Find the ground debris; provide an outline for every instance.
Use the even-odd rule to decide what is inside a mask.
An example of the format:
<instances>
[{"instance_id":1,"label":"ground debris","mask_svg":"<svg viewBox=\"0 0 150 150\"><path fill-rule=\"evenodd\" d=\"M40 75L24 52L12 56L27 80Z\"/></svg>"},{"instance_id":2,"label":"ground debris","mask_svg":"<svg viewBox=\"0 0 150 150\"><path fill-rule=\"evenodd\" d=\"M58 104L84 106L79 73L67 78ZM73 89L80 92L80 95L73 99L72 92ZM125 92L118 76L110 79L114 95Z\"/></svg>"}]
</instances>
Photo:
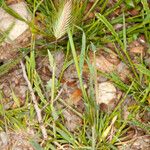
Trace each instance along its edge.
<instances>
[{"instance_id":1,"label":"ground debris","mask_svg":"<svg viewBox=\"0 0 150 150\"><path fill-rule=\"evenodd\" d=\"M29 134L28 130L27 132L23 131L13 132L9 132L7 133L2 131L1 133L0 131L0 149L3 150L34 150L34 149L30 143L29 141L32 139L33 140L37 140L34 136L32 131L31 130Z\"/></svg>"},{"instance_id":2,"label":"ground debris","mask_svg":"<svg viewBox=\"0 0 150 150\"><path fill-rule=\"evenodd\" d=\"M79 127L82 125L82 119L78 116L69 110L65 109L62 113L63 113L65 120L65 125L69 131L73 132Z\"/></svg>"},{"instance_id":3,"label":"ground debris","mask_svg":"<svg viewBox=\"0 0 150 150\"><path fill-rule=\"evenodd\" d=\"M142 45L138 43L140 42L135 41L129 45L129 49L131 53L140 54L144 54L145 47Z\"/></svg>"},{"instance_id":4,"label":"ground debris","mask_svg":"<svg viewBox=\"0 0 150 150\"><path fill-rule=\"evenodd\" d=\"M22 70L21 69L19 64L18 66L9 73L8 72L7 76L4 76L0 78L0 90L1 90L3 94L4 104L5 102L4 106L5 105L11 101L13 101L14 96L15 94L15 97L19 99L21 106L25 102L26 94L26 93L28 89L24 79L23 78Z\"/></svg>"},{"instance_id":5,"label":"ground debris","mask_svg":"<svg viewBox=\"0 0 150 150\"><path fill-rule=\"evenodd\" d=\"M94 148L99 149L109 149L109 145L119 150L150 150L150 141L149 130L150 114L148 106L150 103L150 96L148 95L149 77L145 72L143 73L137 70L137 64L142 64L145 68L150 69L149 37L148 22L148 8L150 4L145 1L124 1L110 0L103 3L101 1L89 0L82 12L85 16L81 22L86 37L82 36L82 32L70 30L73 38L73 43L67 35L62 38L57 40L53 38L53 30L51 30L51 17L48 15L51 14L49 7L53 2L43 1L35 4L30 0L26 1L22 0L6 0L6 3L20 14L26 20L32 19L26 8L28 4L30 10L37 9L30 28L25 23L20 21L9 15L0 7L2 14L0 17L0 27L3 33L14 22L16 23L0 47L0 65L3 65L9 59L17 58L18 53L27 51L35 44L34 50L35 54L34 56L28 54L23 61L27 64L26 71L33 90L30 92L24 79L19 64L8 73L0 77L0 94L1 106L5 111L1 116L0 149L25 150L34 150L30 142L34 140L45 148L50 149L51 146L57 149L61 149L72 150L77 148L86 149ZM32 93L34 94L41 112L41 118L40 125L44 124L45 129L48 134L48 140L43 140L41 136L37 141L34 133L30 130L28 135L28 131L9 131L5 132L1 130L8 124L8 129L20 126L17 123L9 122L9 115L7 123L7 115L12 112L12 119L18 121L18 116L22 121L18 123L24 123L28 126L35 128L35 132L40 133L39 128L36 121L34 121L35 113L30 102ZM46 51L49 50L53 57L56 65L55 76L54 81L52 78L54 71L51 65ZM83 90L79 78L78 64L81 67L83 63L82 78L82 83L88 98L84 98ZM92 52L90 49L90 41L95 45L96 51ZM84 60L84 64L81 59L82 49L85 49ZM77 56L77 60L72 54L75 45ZM35 41L31 41L31 34L30 29L35 37ZM85 0L81 0L79 7L84 6ZM59 0L54 0L54 5L53 7L57 6ZM108 121L115 114L110 126ZM101 19L96 18L99 13L101 14ZM137 73L137 79L133 76ZM56 84L52 89L52 83ZM27 107L27 113L23 109ZM101 135L105 137L101 141ZM18 115L14 114L17 109ZM22 11L18 10L23 6ZM35 57L35 62L31 63ZM32 70L32 64L35 69ZM25 122L31 119L31 122ZM53 111L52 104L54 108L54 114ZM38 6L36 8L32 5ZM65 52L67 54L65 59ZM78 63L74 61L76 59ZM54 130L52 131L52 125Z\"/></svg>"},{"instance_id":6,"label":"ground debris","mask_svg":"<svg viewBox=\"0 0 150 150\"><path fill-rule=\"evenodd\" d=\"M128 67L125 63L121 62L117 65L117 72L121 80L127 83L128 83L129 78L131 77L129 76L133 76L132 75Z\"/></svg>"},{"instance_id":7,"label":"ground debris","mask_svg":"<svg viewBox=\"0 0 150 150\"><path fill-rule=\"evenodd\" d=\"M103 56L101 55L102 56L97 56L96 59L96 66L98 70L109 73L114 71L116 68L117 67L110 62Z\"/></svg>"},{"instance_id":8,"label":"ground debris","mask_svg":"<svg viewBox=\"0 0 150 150\"><path fill-rule=\"evenodd\" d=\"M6 4L11 5L12 4L14 4L25 1L23 0L6 0Z\"/></svg>"},{"instance_id":9,"label":"ground debris","mask_svg":"<svg viewBox=\"0 0 150 150\"><path fill-rule=\"evenodd\" d=\"M119 148L117 149L122 150L126 149L129 150L149 150L150 148L150 136L148 135L145 135L141 136L137 136L133 138L133 136L131 141L127 141L127 142L121 144L123 145L117 147Z\"/></svg>"},{"instance_id":10,"label":"ground debris","mask_svg":"<svg viewBox=\"0 0 150 150\"><path fill-rule=\"evenodd\" d=\"M44 56L38 56L36 59L37 67L37 71L39 74L42 80L42 81L47 82L49 81L52 75L52 71L53 71L51 67L50 66L49 58ZM55 72L56 78L59 78L60 73L61 73L64 61L64 52L62 51L56 51L52 52L53 57L56 64Z\"/></svg>"}]
</instances>

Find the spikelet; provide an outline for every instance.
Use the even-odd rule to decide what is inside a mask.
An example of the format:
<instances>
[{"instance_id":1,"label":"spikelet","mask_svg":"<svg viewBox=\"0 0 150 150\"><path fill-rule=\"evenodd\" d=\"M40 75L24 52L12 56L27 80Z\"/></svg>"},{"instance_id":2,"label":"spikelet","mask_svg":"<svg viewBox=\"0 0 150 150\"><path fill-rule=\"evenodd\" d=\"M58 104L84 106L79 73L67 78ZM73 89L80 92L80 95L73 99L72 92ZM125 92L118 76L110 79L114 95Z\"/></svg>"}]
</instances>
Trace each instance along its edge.
<instances>
[{"instance_id":1,"label":"spikelet","mask_svg":"<svg viewBox=\"0 0 150 150\"><path fill-rule=\"evenodd\" d=\"M69 27L71 21L72 5L72 1L70 0L66 2L61 10L57 11L59 12L55 22L53 26L53 30L55 38L58 39L62 37L67 31L67 30Z\"/></svg>"}]
</instances>

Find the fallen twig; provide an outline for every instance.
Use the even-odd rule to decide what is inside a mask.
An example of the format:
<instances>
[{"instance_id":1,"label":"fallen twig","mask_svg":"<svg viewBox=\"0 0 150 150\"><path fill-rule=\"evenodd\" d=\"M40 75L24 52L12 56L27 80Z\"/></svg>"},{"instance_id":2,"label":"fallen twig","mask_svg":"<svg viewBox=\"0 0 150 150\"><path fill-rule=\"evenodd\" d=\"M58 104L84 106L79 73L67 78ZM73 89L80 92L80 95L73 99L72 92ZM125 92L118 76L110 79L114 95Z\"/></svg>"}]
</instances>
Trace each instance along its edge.
<instances>
[{"instance_id":1,"label":"fallen twig","mask_svg":"<svg viewBox=\"0 0 150 150\"><path fill-rule=\"evenodd\" d=\"M32 88L32 86L27 76L26 72L25 67L22 61L20 63L22 68L23 74L23 76L27 83L31 96L32 100L34 104L35 112L36 110L37 117L40 127L42 134L45 140L46 139L48 138L48 137L45 126L43 124L42 115L41 114L41 110L38 106L38 101L37 103L36 97Z\"/></svg>"}]
</instances>

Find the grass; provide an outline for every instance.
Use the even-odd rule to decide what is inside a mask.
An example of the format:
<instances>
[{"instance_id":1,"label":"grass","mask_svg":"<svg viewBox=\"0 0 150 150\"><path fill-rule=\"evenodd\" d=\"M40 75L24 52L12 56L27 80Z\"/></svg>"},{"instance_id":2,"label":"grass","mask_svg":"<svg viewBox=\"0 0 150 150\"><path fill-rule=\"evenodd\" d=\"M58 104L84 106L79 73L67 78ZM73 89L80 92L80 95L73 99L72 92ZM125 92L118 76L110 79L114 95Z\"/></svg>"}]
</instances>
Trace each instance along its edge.
<instances>
[{"instance_id":1,"label":"grass","mask_svg":"<svg viewBox=\"0 0 150 150\"><path fill-rule=\"evenodd\" d=\"M139 63L135 65L127 49L130 42L136 40L142 33L146 38L146 43L149 49L150 22L149 20L150 12L147 0L129 1L125 3L121 0L115 3L113 7L107 7L109 0L96 0L91 8L84 17L83 13L88 4L88 0L84 3L80 2L75 2L73 6L73 11L78 13L73 14L73 19L69 22L70 16L67 19L67 24L61 36L54 37L60 33L55 34L54 25L54 20L56 20L53 16L55 12L55 3L51 0L39 1L41 0L27 0L29 8L32 13L32 21L27 23L29 24L32 32L32 36L30 45L25 52L16 59L1 66L0 67L0 77L7 75L7 73L13 67L20 62L21 59L25 61L27 75L35 94L38 98L38 105L42 112L42 123L45 127L48 135L48 137L43 143L43 140L40 125L37 120L34 105L31 99L30 92L27 92L26 96L26 100L23 106L20 105L14 91L13 94L13 100L17 107L9 110L5 110L3 103L4 98L3 91L0 92L0 97L1 101L0 108L0 117L1 115L0 126L1 130L26 130L30 126L36 133L39 138L38 142L33 139L28 139L36 150L46 150L58 148L65 145L78 150L102 150L117 149L117 144L125 137L125 133L129 130L131 126L141 128L146 134L150 133L149 123L143 123L136 118L137 114L143 114L140 112L150 111L148 100L150 97L150 72L142 56L139 56ZM128 83L123 82L116 73L107 74L96 69L96 62L94 66L90 62L88 54L91 50L95 58L100 46L105 48L107 43L113 43L116 48L115 52L120 60L125 63L132 74ZM73 107L65 103L63 99L59 98L55 99L58 95L61 88L61 80L66 69L70 64L75 64L77 74L80 85L82 91L85 110L83 114L79 112ZM103 76L113 82L124 94L115 108L111 113L103 112L99 107L97 103L97 89L98 83L97 78L99 75ZM36 58L40 55L44 55L49 58L49 65L52 69L52 74L51 83L48 90L47 89L36 69ZM58 111L55 105L61 103L65 108L70 110L82 119L82 124L73 132L68 131L64 123L64 117L62 113L63 109ZM57 66L52 54L51 51L61 49L65 52L66 56L61 75L58 80L55 75ZM124 101L129 97L136 102L128 108L129 113L125 120L123 117L121 108ZM90 74L88 83L90 92L87 92L84 86L83 75L84 64L87 64L89 74ZM116 16L112 20L111 16L121 4L124 4L123 10ZM6 5L2 5L10 14L21 20L20 16L9 9ZM128 11L134 9L139 10L139 14L135 15L134 17L129 15ZM89 14L97 8L101 10L95 13L95 17L87 20ZM113 26L117 24L122 24L123 26L122 30L116 31ZM39 21L45 28L40 28L35 22L35 20ZM36 37L37 34L41 34L44 38L37 41ZM114 127L117 130L112 133ZM42 49L37 49L42 45ZM146 55L149 55L148 50Z\"/></svg>"}]
</instances>

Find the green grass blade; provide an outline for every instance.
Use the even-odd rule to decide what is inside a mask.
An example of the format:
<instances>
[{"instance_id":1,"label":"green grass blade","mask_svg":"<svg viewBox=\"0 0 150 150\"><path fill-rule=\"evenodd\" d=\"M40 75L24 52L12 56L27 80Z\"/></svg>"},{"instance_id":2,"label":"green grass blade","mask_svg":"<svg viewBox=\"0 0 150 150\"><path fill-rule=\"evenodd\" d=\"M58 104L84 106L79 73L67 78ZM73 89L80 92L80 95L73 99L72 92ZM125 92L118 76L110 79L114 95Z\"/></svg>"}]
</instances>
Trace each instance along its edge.
<instances>
[{"instance_id":1,"label":"green grass blade","mask_svg":"<svg viewBox=\"0 0 150 150\"><path fill-rule=\"evenodd\" d=\"M78 58L76 53L75 46L73 40L71 31L69 29L68 33L70 44L73 56L76 68L79 80L81 89L83 94L84 99L87 100L88 100L87 94L84 87L81 74L80 68L78 62Z\"/></svg>"}]
</instances>

